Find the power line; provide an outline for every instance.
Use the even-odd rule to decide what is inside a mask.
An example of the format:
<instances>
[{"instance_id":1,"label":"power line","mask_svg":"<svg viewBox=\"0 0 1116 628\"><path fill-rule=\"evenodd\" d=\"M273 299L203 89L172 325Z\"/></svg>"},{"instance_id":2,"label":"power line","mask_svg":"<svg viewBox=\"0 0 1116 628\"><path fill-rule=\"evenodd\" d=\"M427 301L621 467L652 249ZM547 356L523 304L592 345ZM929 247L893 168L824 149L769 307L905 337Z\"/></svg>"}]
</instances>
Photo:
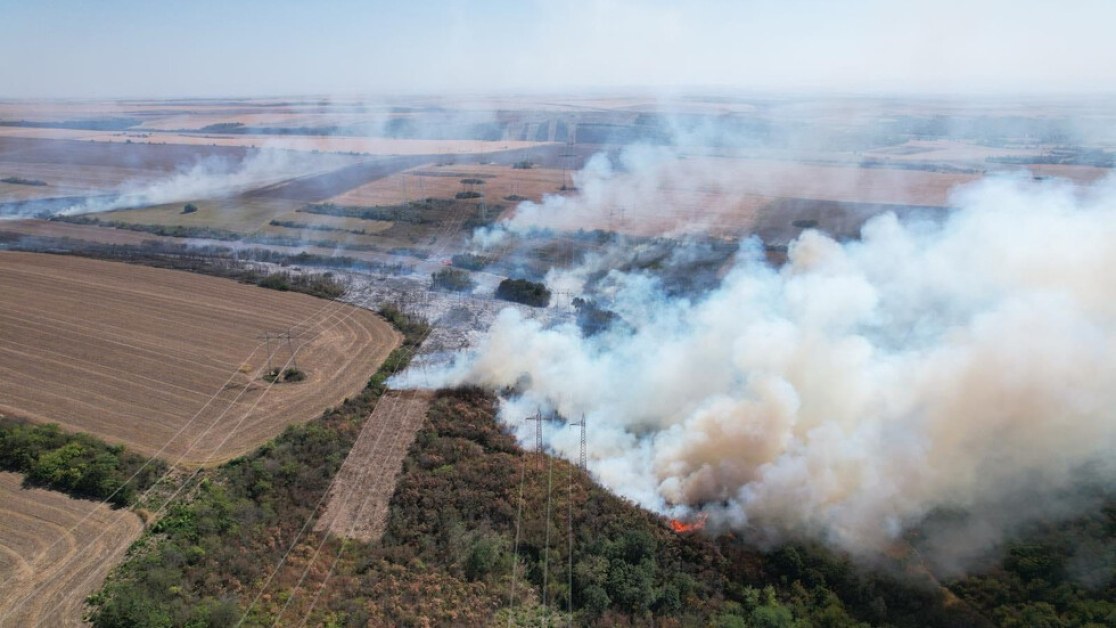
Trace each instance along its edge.
<instances>
[{"instance_id":1,"label":"power line","mask_svg":"<svg viewBox=\"0 0 1116 628\"><path fill-rule=\"evenodd\" d=\"M214 448L206 462L187 477L171 495L165 499L153 515L153 518L157 518L173 501L190 482L200 474L205 464L211 463L213 458L221 449L239 430L247 418L255 409L275 384L271 381L264 390L255 400L238 422ZM217 425L220 420L237 402L247 389L246 387L237 396L203 433L197 436L188 448L179 458L174 465L169 467L167 472L157 482L153 483L141 497L139 501L147 498L170 473L193 449L197 444L211 429ZM331 324L329 328L335 327L349 319L359 308L353 308L343 318ZM34 592L10 610L7 614L0 618L1 621L24 604L29 599L33 596ZM98 540L108 532L110 528L106 528L88 544L90 545ZM312 318L326 309L327 305L305 320ZM97 574L91 574L78 585L83 586L85 582ZM41 618L36 626L40 625L50 613ZM333 316L333 312L322 319L323 321ZM75 558L79 553L74 553Z\"/></svg>"},{"instance_id":2,"label":"power line","mask_svg":"<svg viewBox=\"0 0 1116 628\"><path fill-rule=\"evenodd\" d=\"M567 503L568 517L567 524L568 546L568 598L567 602L568 620L568 625L572 626L574 608L573 607L573 557L574 553L573 520L573 475L575 470L571 464L568 470L568 486Z\"/></svg>"},{"instance_id":3,"label":"power line","mask_svg":"<svg viewBox=\"0 0 1116 628\"><path fill-rule=\"evenodd\" d=\"M249 606L242 615L237 624L238 626L243 623L252 609L266 590L268 586L299 542L311 523L314 519L314 515L323 502L330 493L341 476L340 467L331 479L329 484L323 492L301 528L282 557L272 570ZM292 601L305 578L310 567L316 559L330 534L328 528L323 535L322 541L315 550L313 557L304 569L296 586L289 596L287 601L277 617L277 621ZM410 349L408 358L413 357L421 345L429 336L434 326L429 326L420 340ZM350 497L358 485L363 484L363 479L368 471L367 467L360 475L357 483L350 487L349 493ZM375 405L369 415L370 419L383 399L382 395L376 399ZM314 599L315 605L329 577L327 575ZM377 436L377 443L381 437L387 421ZM312 605L303 621L308 618L313 609ZM397 405L398 399L393 399L392 410ZM330 575L336 564L336 558L330 570ZM359 511L358 516L353 522L359 521ZM397 367L393 374L397 373L399 369ZM341 550L346 546L344 541ZM363 503L359 510L363 510Z\"/></svg>"},{"instance_id":4,"label":"power line","mask_svg":"<svg viewBox=\"0 0 1116 628\"><path fill-rule=\"evenodd\" d=\"M548 581L549 571L548 562L550 545L549 545L551 522L552 484L553 456L548 456L547 495L544 554L543 567L543 586L542 597L544 614L543 615L543 621L544 625L549 622L548 597Z\"/></svg>"},{"instance_id":5,"label":"power line","mask_svg":"<svg viewBox=\"0 0 1116 628\"><path fill-rule=\"evenodd\" d=\"M512 577L509 601L508 626L511 627L513 614L512 611L515 597L516 581L518 569L518 549L520 540L522 512L523 508L523 492L526 475L526 467L527 457L525 454L521 456L521 479L519 485L515 532L512 559Z\"/></svg>"},{"instance_id":6,"label":"power line","mask_svg":"<svg viewBox=\"0 0 1116 628\"><path fill-rule=\"evenodd\" d=\"M190 419L186 421L172 437L157 451L146 460L133 474L108 496L104 498L43 551L44 555L65 538L71 536L74 531L96 513L99 506L104 506L124 488L133 481L165 451L173 441L183 434L190 425L201 416L202 412L218 397L240 372L238 368L225 382L198 410ZM137 501L142 501L173 472L176 465L168 465L167 469L140 497ZM45 585L45 581L0 617L0 623L31 599L41 587ZM107 527L86 545L91 545L110 531ZM239 399L244 392L243 389L219 417L224 415ZM329 303L303 320L308 320L318 315L328 307ZM247 359L251 358L262 346L257 344ZM179 458L179 463L192 450L192 446ZM212 429L212 425L198 437L204 436ZM74 557L78 556L81 552L75 552ZM66 565L72 559L67 560Z\"/></svg>"}]
</instances>

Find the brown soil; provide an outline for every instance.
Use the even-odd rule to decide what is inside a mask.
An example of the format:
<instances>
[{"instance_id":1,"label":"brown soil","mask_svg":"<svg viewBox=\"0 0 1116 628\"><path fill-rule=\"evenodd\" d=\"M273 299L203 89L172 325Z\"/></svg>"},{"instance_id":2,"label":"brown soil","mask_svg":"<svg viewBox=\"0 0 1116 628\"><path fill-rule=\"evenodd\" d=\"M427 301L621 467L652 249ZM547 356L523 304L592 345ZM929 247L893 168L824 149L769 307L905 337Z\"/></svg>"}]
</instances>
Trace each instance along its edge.
<instances>
[{"instance_id":1,"label":"brown soil","mask_svg":"<svg viewBox=\"0 0 1116 628\"><path fill-rule=\"evenodd\" d=\"M196 274L73 257L0 252L0 324L6 330L0 340L0 412L91 433L142 452L187 465L215 464L247 452L280 432L286 425L312 419L327 407L358 391L400 340L398 333L372 312L304 295L279 292ZM268 351L262 335L292 329L292 343L269 341L274 365L286 364L293 348L297 364L308 376L301 383L270 385L261 378L268 366Z\"/></svg>"},{"instance_id":2,"label":"brown soil","mask_svg":"<svg viewBox=\"0 0 1116 628\"><path fill-rule=\"evenodd\" d=\"M381 398L372 414L365 423L357 441L342 466L331 490L325 510L315 526L316 532L328 531L336 535L368 542L379 540L386 528L389 501L391 497L406 454L425 418L432 397L426 391L389 392Z\"/></svg>"},{"instance_id":3,"label":"brown soil","mask_svg":"<svg viewBox=\"0 0 1116 628\"><path fill-rule=\"evenodd\" d=\"M484 195L480 199L490 205L514 206L518 202L506 200L509 195L539 201L544 194L557 194L563 184L569 182L568 174L559 168L546 168L516 169L508 165L486 165L449 165L443 166L427 165L390 175L333 197L329 201L341 205L357 205L362 206L395 205L427 197L448 199L463 191L473 190ZM484 184L462 184L461 179L480 179Z\"/></svg>"},{"instance_id":4,"label":"brown soil","mask_svg":"<svg viewBox=\"0 0 1116 628\"><path fill-rule=\"evenodd\" d=\"M0 618L0 626L81 626L84 598L100 587L110 568L121 560L126 550L139 536L143 527L138 516L127 510L113 510L102 504L70 498L60 493L41 489L21 490L21 475L0 472Z\"/></svg>"}]
</instances>

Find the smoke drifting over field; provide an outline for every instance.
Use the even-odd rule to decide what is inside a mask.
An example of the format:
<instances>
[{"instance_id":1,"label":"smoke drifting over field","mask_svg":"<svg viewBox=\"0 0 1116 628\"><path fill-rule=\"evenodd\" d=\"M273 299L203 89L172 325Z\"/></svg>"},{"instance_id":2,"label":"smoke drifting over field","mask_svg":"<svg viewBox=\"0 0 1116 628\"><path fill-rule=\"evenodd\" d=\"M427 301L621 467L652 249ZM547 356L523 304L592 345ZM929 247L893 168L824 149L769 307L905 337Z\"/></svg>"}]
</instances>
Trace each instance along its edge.
<instances>
[{"instance_id":1,"label":"smoke drifting over field","mask_svg":"<svg viewBox=\"0 0 1116 628\"><path fill-rule=\"evenodd\" d=\"M213 157L200 160L166 177L152 181L137 183L126 183L115 198L95 200L72 207L61 213L69 215L161 204L203 198L220 198L302 174L316 167L321 169L329 164L323 162L323 157L294 151L267 148L250 153L244 160L235 161Z\"/></svg>"},{"instance_id":2,"label":"smoke drifting over field","mask_svg":"<svg viewBox=\"0 0 1116 628\"><path fill-rule=\"evenodd\" d=\"M588 420L590 469L605 485L651 509L678 515L701 509L713 524L742 531L758 540L816 538L866 558L887 550L910 527L923 523L928 557L944 570L957 569L1028 518L1082 507L1075 488L1084 480L1110 482L1116 475L1110 454L1116 446L1116 251L1116 186L1109 180L1084 191L1055 182L1003 177L963 187L953 198L954 212L942 222L905 224L888 214L869 221L857 242L842 243L810 230L791 244L787 266L775 270L764 263L757 242L745 242L720 286L700 299L668 298L658 281L646 274L613 272L607 279L613 307L631 327L585 338L573 324L548 328L509 309L502 313L482 344L436 376L441 385L517 386L522 394L504 402L500 417L526 440L532 428L522 420L539 406ZM544 433L549 447L569 459L577 456L578 430L554 421ZM968 513L946 527L929 523L952 511Z\"/></svg>"},{"instance_id":3,"label":"smoke drifting over field","mask_svg":"<svg viewBox=\"0 0 1116 628\"><path fill-rule=\"evenodd\" d=\"M326 171L337 168L346 163L341 156L315 154L278 148L269 147L252 151L242 158L234 159L212 156L196 160L162 176L137 178L123 183L114 191L81 198L47 198L6 204L0 208L0 218L42 217L52 215L76 215L202 199L221 198L316 171Z\"/></svg>"}]
</instances>

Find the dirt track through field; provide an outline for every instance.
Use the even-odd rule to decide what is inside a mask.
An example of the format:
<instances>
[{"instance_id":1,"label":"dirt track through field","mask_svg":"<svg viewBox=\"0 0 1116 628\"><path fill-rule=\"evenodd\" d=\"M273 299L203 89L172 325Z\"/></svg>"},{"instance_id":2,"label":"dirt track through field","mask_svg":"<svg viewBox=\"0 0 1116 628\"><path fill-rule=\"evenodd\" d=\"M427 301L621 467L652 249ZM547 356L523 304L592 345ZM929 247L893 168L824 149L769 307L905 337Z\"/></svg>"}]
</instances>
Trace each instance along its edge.
<instances>
[{"instance_id":1,"label":"dirt track through field","mask_svg":"<svg viewBox=\"0 0 1116 628\"><path fill-rule=\"evenodd\" d=\"M288 424L309 420L345 397L356 393L399 341L399 335L387 323L370 312L300 294L284 293L190 273L72 257L0 252L0 412L91 433L149 455L163 449L162 457L189 465L217 463L247 452L278 433ZM285 364L293 351L306 380L269 387L262 377L268 365L268 347L275 365ZM292 342L275 340L274 333L292 328ZM236 434L221 444L239 422Z\"/></svg>"},{"instance_id":2,"label":"dirt track through field","mask_svg":"<svg viewBox=\"0 0 1116 628\"><path fill-rule=\"evenodd\" d=\"M130 544L139 537L143 526L138 516L127 510L114 510L96 502L73 499L57 492L40 489L21 490L22 475L0 472L0 617L5 617L0 626L80 626L85 597L99 588L108 571L119 561ZM37 594L18 608L13 608L33 590ZM92 515L70 530L92 511ZM61 536L62 542L54 543Z\"/></svg>"},{"instance_id":3,"label":"dirt track through field","mask_svg":"<svg viewBox=\"0 0 1116 628\"><path fill-rule=\"evenodd\" d=\"M425 391L394 391L386 394L378 403L374 412L365 423L357 440L345 461L331 490L325 510L315 525L315 530L369 542L378 540L383 534L387 523L388 505L406 454L424 420L431 400L430 393Z\"/></svg>"}]
</instances>

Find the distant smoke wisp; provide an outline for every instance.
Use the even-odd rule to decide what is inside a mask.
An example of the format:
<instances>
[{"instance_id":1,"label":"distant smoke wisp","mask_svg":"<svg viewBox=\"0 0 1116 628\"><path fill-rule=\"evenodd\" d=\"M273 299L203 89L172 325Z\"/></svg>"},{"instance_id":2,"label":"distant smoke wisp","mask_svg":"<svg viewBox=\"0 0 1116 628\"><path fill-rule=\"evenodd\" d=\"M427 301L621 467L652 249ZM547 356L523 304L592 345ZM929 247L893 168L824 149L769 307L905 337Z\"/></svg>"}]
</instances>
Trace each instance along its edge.
<instances>
[{"instance_id":1,"label":"distant smoke wisp","mask_svg":"<svg viewBox=\"0 0 1116 628\"><path fill-rule=\"evenodd\" d=\"M509 309L502 313L481 344L433 377L442 385L518 386L522 394L504 402L500 416L526 439L524 417L540 405L588 420L590 469L605 485L651 509L678 515L697 510L708 513L710 525L742 530L760 540L815 538L861 556L874 556L937 510L968 512L969 530L954 530L934 561L950 569L997 541L1009 527L1054 507L1073 511L1072 491L1083 472L1106 481L1116 478L1111 453L1116 447L1116 211L1116 188L1108 181L1085 191L1048 181L992 179L961 189L953 199L956 211L938 224L904 224L889 214L866 223L860 241L843 243L807 230L790 247L788 265L776 270L764 264L758 246L745 242L722 285L698 300L667 297L653 278L640 273L613 273L613 307L631 327L586 338L572 325L548 328ZM568 458L577 455L577 429L553 422L545 435L551 449Z\"/></svg>"},{"instance_id":2,"label":"distant smoke wisp","mask_svg":"<svg viewBox=\"0 0 1116 628\"><path fill-rule=\"evenodd\" d=\"M59 212L65 216L147 206L205 198L221 198L280 181L319 169L323 170L335 167L341 162L337 158L301 153L295 151L267 148L253 152L241 161L212 157L200 160L173 173L153 181L125 182L115 195L102 196L73 205Z\"/></svg>"}]
</instances>

